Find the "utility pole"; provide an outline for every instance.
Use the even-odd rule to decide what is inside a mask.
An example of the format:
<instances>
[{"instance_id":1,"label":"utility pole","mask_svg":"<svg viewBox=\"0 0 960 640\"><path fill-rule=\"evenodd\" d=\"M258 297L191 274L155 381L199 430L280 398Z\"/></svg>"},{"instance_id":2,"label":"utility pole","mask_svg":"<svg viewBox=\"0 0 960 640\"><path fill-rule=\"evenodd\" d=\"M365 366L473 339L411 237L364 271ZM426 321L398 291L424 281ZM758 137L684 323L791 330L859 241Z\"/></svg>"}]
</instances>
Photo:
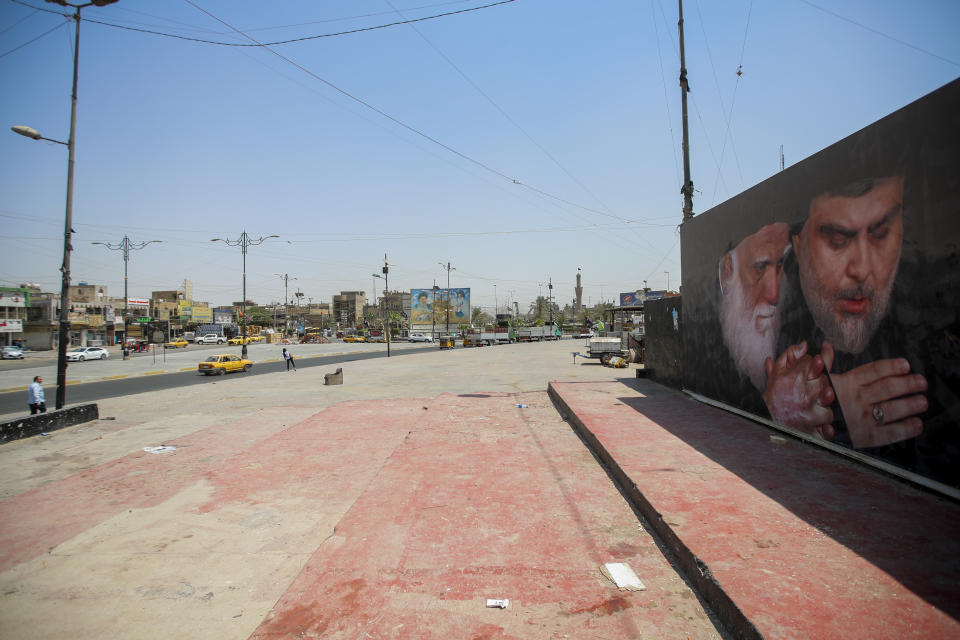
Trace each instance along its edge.
<instances>
[{"instance_id":1,"label":"utility pole","mask_svg":"<svg viewBox=\"0 0 960 640\"><path fill-rule=\"evenodd\" d=\"M446 334L449 335L449 319L450 285L450 271L455 270L448 261L445 266L443 263L439 263L447 272L447 285L446 294L447 304L445 305L446 325Z\"/></svg>"},{"instance_id":2,"label":"utility pole","mask_svg":"<svg viewBox=\"0 0 960 640\"><path fill-rule=\"evenodd\" d=\"M439 288L436 284L436 280L434 279L432 290L433 292L433 299L431 307L432 323L431 337L434 341L436 338L435 334L436 326L435 328L436 320L436 312L437 306L436 301Z\"/></svg>"},{"instance_id":3,"label":"utility pole","mask_svg":"<svg viewBox=\"0 0 960 640\"><path fill-rule=\"evenodd\" d=\"M694 188L690 175L690 164L688 118L687 93L690 92L685 63L684 33L683 24L682 0L678 0L679 10L679 19L678 23L680 56L680 80L682 104L682 144L684 171L684 183L681 190L684 196L683 219L685 221L693 217L693 206L692 201Z\"/></svg>"},{"instance_id":4,"label":"utility pole","mask_svg":"<svg viewBox=\"0 0 960 640\"><path fill-rule=\"evenodd\" d=\"M223 242L229 246L240 246L242 250L243 272L243 289L242 312L243 316L242 325L242 335L243 339L241 353L242 358L246 359L248 353L247 342L246 275L246 257L248 247L262 244L266 239L279 237L277 234L259 238L255 240L250 238L245 229L237 240L232 240L219 238L211 239L211 242L219 241Z\"/></svg>"},{"instance_id":5,"label":"utility pole","mask_svg":"<svg viewBox=\"0 0 960 640\"><path fill-rule=\"evenodd\" d=\"M289 326L289 318L288 307L289 301L288 286L290 280L297 280L297 278L290 278L288 274L274 274L278 277L284 280L285 290L284 302L285 322L285 331Z\"/></svg>"},{"instance_id":6,"label":"utility pole","mask_svg":"<svg viewBox=\"0 0 960 640\"><path fill-rule=\"evenodd\" d=\"M161 243L161 240L155 240L140 242L132 242L126 234L119 243L115 244L103 242L92 242L93 245L101 245L111 250L120 250L123 252L124 270L124 308L123 312L124 324L124 337L126 339L128 318L128 269L129 255L131 250L139 250L152 243ZM173 338L168 335L168 340ZM125 341L124 343L124 350L126 350Z\"/></svg>"},{"instance_id":7,"label":"utility pole","mask_svg":"<svg viewBox=\"0 0 960 640\"><path fill-rule=\"evenodd\" d=\"M387 259L387 255L385 252L384 259L384 264L382 271L385 282L384 289L386 298L386 293L389 289L388 282L389 263ZM386 330L387 356L390 357L390 325L389 310L387 307L386 311L387 315Z\"/></svg>"},{"instance_id":8,"label":"utility pole","mask_svg":"<svg viewBox=\"0 0 960 640\"><path fill-rule=\"evenodd\" d=\"M553 287L552 282L552 276L549 280L548 289L548 305L550 313L550 325L552 326L554 323L553 315L552 296L552 291Z\"/></svg>"}]
</instances>

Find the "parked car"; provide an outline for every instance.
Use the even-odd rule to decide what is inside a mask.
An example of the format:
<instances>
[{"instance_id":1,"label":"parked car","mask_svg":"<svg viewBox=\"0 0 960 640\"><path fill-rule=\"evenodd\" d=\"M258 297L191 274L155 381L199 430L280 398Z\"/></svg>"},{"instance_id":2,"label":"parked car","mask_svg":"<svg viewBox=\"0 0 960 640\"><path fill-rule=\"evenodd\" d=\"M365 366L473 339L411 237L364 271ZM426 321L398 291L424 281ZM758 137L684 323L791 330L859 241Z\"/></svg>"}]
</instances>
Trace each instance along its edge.
<instances>
[{"instance_id":1,"label":"parked car","mask_svg":"<svg viewBox=\"0 0 960 640\"><path fill-rule=\"evenodd\" d=\"M22 349L18 347L14 346L4 346L2 350L2 359L24 359L24 354Z\"/></svg>"},{"instance_id":2,"label":"parked car","mask_svg":"<svg viewBox=\"0 0 960 640\"><path fill-rule=\"evenodd\" d=\"M241 336L237 336L229 339L227 343L231 345L239 345L248 344L253 340L250 336L245 339Z\"/></svg>"},{"instance_id":3,"label":"parked car","mask_svg":"<svg viewBox=\"0 0 960 640\"><path fill-rule=\"evenodd\" d=\"M189 345L188 341L182 338L178 338L168 342L164 344L164 348L185 348Z\"/></svg>"},{"instance_id":4,"label":"parked car","mask_svg":"<svg viewBox=\"0 0 960 640\"><path fill-rule=\"evenodd\" d=\"M364 336L356 335L348 335L343 338L344 343L345 342L355 343L360 342L365 342L366 340Z\"/></svg>"},{"instance_id":5,"label":"parked car","mask_svg":"<svg viewBox=\"0 0 960 640\"><path fill-rule=\"evenodd\" d=\"M198 365L198 372L207 375L221 375L231 371L248 371L252 368L253 362L232 354L219 354L217 355L211 355Z\"/></svg>"},{"instance_id":6,"label":"parked car","mask_svg":"<svg viewBox=\"0 0 960 640\"><path fill-rule=\"evenodd\" d=\"M433 342L432 336L427 335L420 333L413 333L408 336L408 342Z\"/></svg>"},{"instance_id":7,"label":"parked car","mask_svg":"<svg viewBox=\"0 0 960 640\"><path fill-rule=\"evenodd\" d=\"M265 339L266 338L262 335L257 335L253 336L248 336L248 339L250 343L259 343L264 341Z\"/></svg>"},{"instance_id":8,"label":"parked car","mask_svg":"<svg viewBox=\"0 0 960 640\"><path fill-rule=\"evenodd\" d=\"M67 361L82 361L96 359L100 360L109 358L109 352L105 349L101 347L78 347L71 350L67 353Z\"/></svg>"},{"instance_id":9,"label":"parked car","mask_svg":"<svg viewBox=\"0 0 960 640\"><path fill-rule=\"evenodd\" d=\"M226 338L222 335L212 334L205 334L196 338L196 344L222 344L226 342Z\"/></svg>"}]
</instances>

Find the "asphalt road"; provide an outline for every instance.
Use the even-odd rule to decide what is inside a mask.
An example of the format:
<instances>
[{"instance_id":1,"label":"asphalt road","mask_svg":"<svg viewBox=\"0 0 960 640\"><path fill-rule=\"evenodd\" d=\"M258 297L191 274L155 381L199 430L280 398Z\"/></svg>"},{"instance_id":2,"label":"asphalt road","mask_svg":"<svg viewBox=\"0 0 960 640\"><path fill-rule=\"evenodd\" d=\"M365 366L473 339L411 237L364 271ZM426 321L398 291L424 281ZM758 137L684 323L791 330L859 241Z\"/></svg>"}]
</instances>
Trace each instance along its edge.
<instances>
[{"instance_id":1,"label":"asphalt road","mask_svg":"<svg viewBox=\"0 0 960 640\"><path fill-rule=\"evenodd\" d=\"M228 382L236 378L281 373L285 373L285 361L256 363L250 372L239 372L218 376L201 375L195 371L171 373L160 375L137 376L115 380L99 381L68 385L66 393L67 405L95 402L101 399L185 386ZM296 364L298 368L335 365L340 363L386 357L386 352L364 352L297 359ZM0 393L0 414L27 412L26 392L22 391ZM391 357L426 352L423 350L396 350ZM47 390L47 407L52 410L54 405L55 395ZM296 375L292 370L288 375Z\"/></svg>"}]
</instances>

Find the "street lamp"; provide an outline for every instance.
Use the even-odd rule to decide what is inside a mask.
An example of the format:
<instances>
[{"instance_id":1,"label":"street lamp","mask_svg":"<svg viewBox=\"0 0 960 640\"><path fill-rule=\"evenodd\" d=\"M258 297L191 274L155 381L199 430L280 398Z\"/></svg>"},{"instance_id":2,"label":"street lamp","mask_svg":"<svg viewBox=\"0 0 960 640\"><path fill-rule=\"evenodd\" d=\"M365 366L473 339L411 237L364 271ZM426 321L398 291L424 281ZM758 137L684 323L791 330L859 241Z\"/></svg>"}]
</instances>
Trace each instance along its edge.
<instances>
[{"instance_id":1,"label":"street lamp","mask_svg":"<svg viewBox=\"0 0 960 640\"><path fill-rule=\"evenodd\" d=\"M62 277L59 322L57 373L56 409L63 408L65 401L67 360L66 355L69 338L69 322L68 317L70 277L70 256L71 250L73 186L76 122L79 46L81 9L92 5L102 7L113 3L118 0L95 0L79 5L71 4L63 0L47 0L66 7L72 7L76 10L73 18L76 23L74 42L73 71L71 102L71 118L68 142L44 137L32 128L20 125L11 127L13 131L21 135L37 140L46 140L67 146L68 150L67 188L64 233L63 257L61 269Z\"/></svg>"},{"instance_id":2,"label":"street lamp","mask_svg":"<svg viewBox=\"0 0 960 640\"><path fill-rule=\"evenodd\" d=\"M92 242L91 244L104 246L111 250L123 250L124 272L124 335L125 339L128 319L128 270L129 254L131 250L139 250L152 243L162 243L161 239L141 242L132 242L126 234L120 243L115 244L102 242ZM173 338L168 335L168 340Z\"/></svg>"},{"instance_id":3,"label":"street lamp","mask_svg":"<svg viewBox=\"0 0 960 640\"><path fill-rule=\"evenodd\" d=\"M449 318L450 288L450 271L457 269L452 267L451 266L449 261L445 265L442 263L437 263L447 271L447 287L446 291L447 305L445 306L446 324L446 333L449 337Z\"/></svg>"},{"instance_id":4,"label":"street lamp","mask_svg":"<svg viewBox=\"0 0 960 640\"><path fill-rule=\"evenodd\" d=\"M385 286L384 288L384 297L385 299L384 308L387 312L386 322L384 319L384 315L377 301L375 292L376 290L376 279L384 279L380 274L374 273L372 274L373 280L373 304L378 307L378 315L381 319L381 323L386 334L386 323L389 322L389 311L386 304L386 297L387 291Z\"/></svg>"},{"instance_id":5,"label":"street lamp","mask_svg":"<svg viewBox=\"0 0 960 640\"><path fill-rule=\"evenodd\" d=\"M288 310L288 306L289 300L288 295L288 285L290 280L299 280L295 277L291 278L288 274L273 274L284 280L285 284L284 309L285 315L285 329L284 334L286 334L286 330L289 329ZM277 324L276 315L276 307L275 310L275 316L274 321L275 329Z\"/></svg>"},{"instance_id":6,"label":"street lamp","mask_svg":"<svg viewBox=\"0 0 960 640\"><path fill-rule=\"evenodd\" d=\"M211 242L219 241L223 242L229 246L239 246L242 248L243 262L243 293L242 306L243 310L242 331L242 345L241 356L245 359L248 353L247 342L246 285L246 263L247 247L262 244L267 239L280 237L277 235L271 235L252 240L245 230L237 240L233 240L218 238L211 239Z\"/></svg>"},{"instance_id":7,"label":"street lamp","mask_svg":"<svg viewBox=\"0 0 960 640\"><path fill-rule=\"evenodd\" d=\"M384 288L384 296L386 301L388 289L388 276L390 263L387 260L387 255L385 252L384 261L384 265L382 268L382 272L385 283ZM386 335L387 353L388 359L390 356L390 334L389 311L387 308L386 325Z\"/></svg>"},{"instance_id":8,"label":"street lamp","mask_svg":"<svg viewBox=\"0 0 960 640\"><path fill-rule=\"evenodd\" d=\"M437 306L436 301L439 288L436 284L435 280L432 288L433 294L433 299L431 309L432 320L432 324L431 339L436 340L435 332L436 314Z\"/></svg>"}]
</instances>

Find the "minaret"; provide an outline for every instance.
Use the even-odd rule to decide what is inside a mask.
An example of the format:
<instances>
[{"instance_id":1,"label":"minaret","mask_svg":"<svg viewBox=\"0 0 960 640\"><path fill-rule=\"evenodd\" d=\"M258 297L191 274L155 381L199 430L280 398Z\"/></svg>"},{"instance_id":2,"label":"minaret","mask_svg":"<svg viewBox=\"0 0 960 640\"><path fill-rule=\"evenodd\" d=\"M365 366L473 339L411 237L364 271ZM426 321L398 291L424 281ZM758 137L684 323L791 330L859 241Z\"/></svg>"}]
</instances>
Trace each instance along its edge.
<instances>
[{"instance_id":1,"label":"minaret","mask_svg":"<svg viewBox=\"0 0 960 640\"><path fill-rule=\"evenodd\" d=\"M576 310L579 311L583 308L582 301L582 292L583 290L581 280L581 268L578 267L578 272L576 278L575 297L576 295Z\"/></svg>"}]
</instances>

